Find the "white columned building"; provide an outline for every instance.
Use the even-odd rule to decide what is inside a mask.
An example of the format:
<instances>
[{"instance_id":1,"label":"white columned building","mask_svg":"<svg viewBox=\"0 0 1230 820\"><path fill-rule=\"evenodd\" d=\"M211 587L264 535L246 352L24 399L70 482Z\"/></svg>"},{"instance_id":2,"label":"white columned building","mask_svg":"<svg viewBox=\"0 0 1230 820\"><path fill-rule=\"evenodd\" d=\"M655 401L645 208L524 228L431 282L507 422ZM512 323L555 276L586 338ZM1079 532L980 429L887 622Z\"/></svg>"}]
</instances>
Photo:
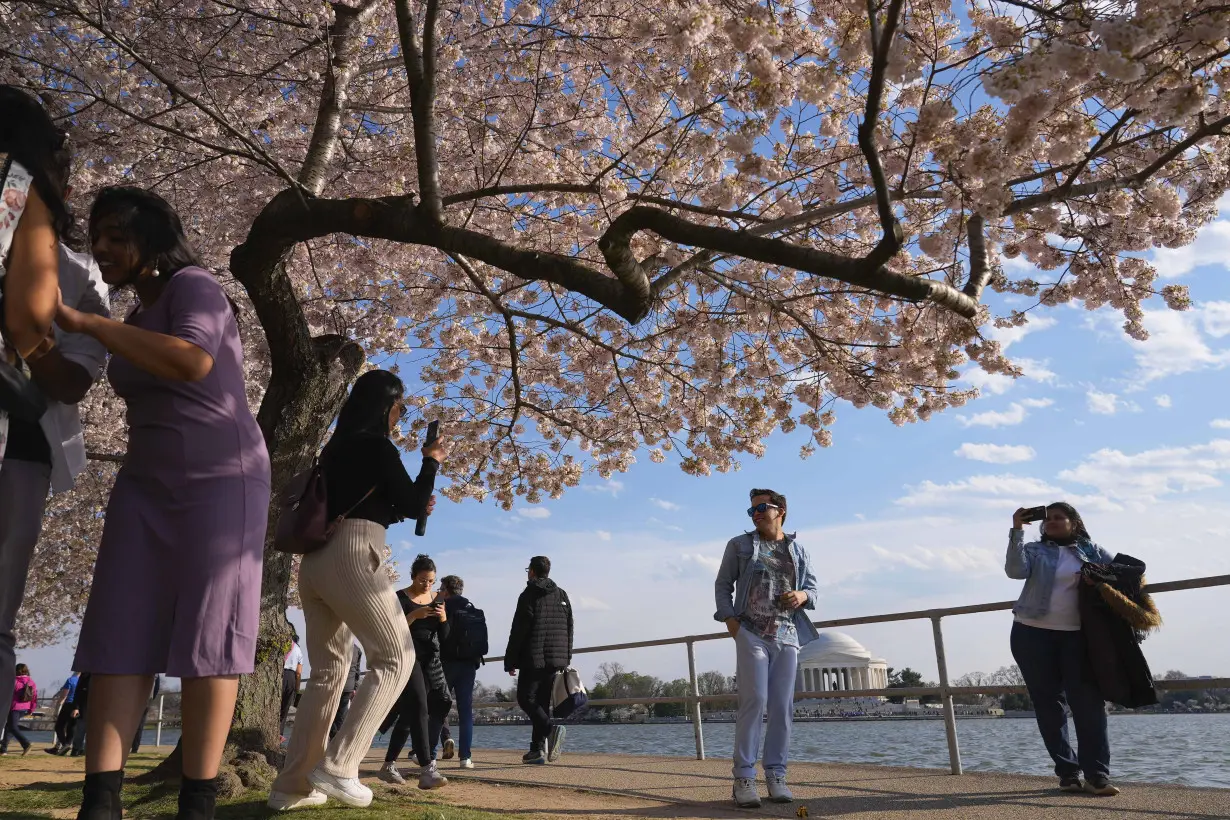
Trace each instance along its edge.
<instances>
[{"instance_id":1,"label":"white columned building","mask_svg":"<svg viewBox=\"0 0 1230 820\"><path fill-rule=\"evenodd\" d=\"M888 688L887 661L872 657L871 653L850 636L840 632L824 631L818 638L800 649L796 682L796 692L855 691Z\"/></svg>"}]
</instances>

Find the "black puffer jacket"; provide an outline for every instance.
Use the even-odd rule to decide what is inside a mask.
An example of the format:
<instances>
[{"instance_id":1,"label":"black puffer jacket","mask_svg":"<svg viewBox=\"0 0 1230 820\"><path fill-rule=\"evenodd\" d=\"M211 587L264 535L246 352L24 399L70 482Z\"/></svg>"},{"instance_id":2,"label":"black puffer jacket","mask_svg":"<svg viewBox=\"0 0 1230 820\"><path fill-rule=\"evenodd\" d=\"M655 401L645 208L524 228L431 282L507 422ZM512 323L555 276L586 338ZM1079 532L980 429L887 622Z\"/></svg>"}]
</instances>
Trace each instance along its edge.
<instances>
[{"instance_id":1,"label":"black puffer jacket","mask_svg":"<svg viewBox=\"0 0 1230 820\"><path fill-rule=\"evenodd\" d=\"M573 645L574 623L572 609L567 593L549 579L533 579L519 597L504 660L505 671L519 670L563 669L570 665Z\"/></svg>"}]
</instances>

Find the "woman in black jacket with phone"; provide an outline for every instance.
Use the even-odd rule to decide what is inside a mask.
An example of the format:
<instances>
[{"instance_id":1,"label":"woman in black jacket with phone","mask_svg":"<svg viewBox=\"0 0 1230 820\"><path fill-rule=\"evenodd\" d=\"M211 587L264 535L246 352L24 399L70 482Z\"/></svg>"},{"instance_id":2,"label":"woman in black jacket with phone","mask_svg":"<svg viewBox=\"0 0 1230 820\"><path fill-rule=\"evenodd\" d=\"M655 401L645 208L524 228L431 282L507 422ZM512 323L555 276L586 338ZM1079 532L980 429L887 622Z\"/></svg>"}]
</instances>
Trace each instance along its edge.
<instances>
[{"instance_id":1,"label":"woman in black jacket with phone","mask_svg":"<svg viewBox=\"0 0 1230 820\"><path fill-rule=\"evenodd\" d=\"M394 704L414 666L415 655L409 629L384 562L386 529L390 524L430 512L434 502L427 490L446 452L440 440L422 447L423 463L418 479L412 479L401 462L401 453L389 437L405 414L403 382L392 372L373 369L357 379L320 459L326 482L329 518L345 517L325 547L302 558L298 588L306 624L306 647L312 675L298 707L284 765L267 802L275 811L321 805L330 797L355 808L370 805L373 792L358 780L358 768L384 715ZM339 732L329 741L328 734L350 665L352 641L357 638L367 656L368 668Z\"/></svg>"}]
</instances>

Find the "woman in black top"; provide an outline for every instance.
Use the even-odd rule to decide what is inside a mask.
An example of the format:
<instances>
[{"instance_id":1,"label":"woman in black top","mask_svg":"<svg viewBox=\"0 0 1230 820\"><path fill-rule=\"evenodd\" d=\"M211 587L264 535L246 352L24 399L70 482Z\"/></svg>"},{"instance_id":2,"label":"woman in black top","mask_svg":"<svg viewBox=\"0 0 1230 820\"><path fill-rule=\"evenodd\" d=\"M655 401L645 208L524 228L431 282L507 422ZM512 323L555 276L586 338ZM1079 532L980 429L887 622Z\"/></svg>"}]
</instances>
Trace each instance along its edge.
<instances>
[{"instance_id":1,"label":"woman in black top","mask_svg":"<svg viewBox=\"0 0 1230 820\"><path fill-rule=\"evenodd\" d=\"M270 808L282 810L320 805L330 797L352 807L370 805L372 792L358 780L358 768L382 719L397 699L414 667L415 654L409 628L384 563L386 527L430 510L435 500L426 498L426 487L446 453L440 441L422 448L423 462L418 478L412 480L402 464L400 453L389 437L405 413L402 381L390 371L376 370L361 375L341 411L335 432L320 457L327 486L329 516L346 516L325 548L305 556L300 564L298 588L306 623L306 647L312 675L298 707L284 765L268 800ZM340 730L330 741L327 735L347 676L353 639L357 639L368 658L368 668Z\"/></svg>"},{"instance_id":2,"label":"woman in black top","mask_svg":"<svg viewBox=\"0 0 1230 820\"><path fill-rule=\"evenodd\" d=\"M412 743L413 753L420 767L419 789L433 789L447 785L447 779L439 773L431 756L432 743L428 740L437 736L451 705L440 655L440 648L450 633L443 601L437 602L432 590L436 577L436 566L428 555L418 555L412 566L412 583L396 593L408 623L415 646L416 659L411 676L397 704L381 725L381 733L392 730L385 763L379 774L381 779L401 785L406 781L396 767L396 761L409 737Z\"/></svg>"}]
</instances>

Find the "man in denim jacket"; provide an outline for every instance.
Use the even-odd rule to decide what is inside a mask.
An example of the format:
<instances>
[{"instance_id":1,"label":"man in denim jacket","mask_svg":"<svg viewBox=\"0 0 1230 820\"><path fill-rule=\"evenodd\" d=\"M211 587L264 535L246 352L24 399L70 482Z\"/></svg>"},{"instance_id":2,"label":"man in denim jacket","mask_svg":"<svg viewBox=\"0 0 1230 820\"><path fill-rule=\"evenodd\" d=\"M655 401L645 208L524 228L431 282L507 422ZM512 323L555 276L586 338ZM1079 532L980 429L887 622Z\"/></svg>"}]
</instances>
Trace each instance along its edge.
<instances>
[{"instance_id":1,"label":"man in denim jacket","mask_svg":"<svg viewBox=\"0 0 1230 820\"><path fill-rule=\"evenodd\" d=\"M755 762L762 735L765 739L763 765L771 801L785 803L793 799L785 781L792 721L798 649L819 635L804 610L814 610L817 596L816 582L806 550L782 530L787 512L785 495L766 489L752 489L748 513L756 528L728 542L715 584L716 620L724 622L736 643L739 706L735 733L733 798L739 807L758 807L760 802L755 783ZM761 723L767 708L767 723Z\"/></svg>"}]
</instances>

